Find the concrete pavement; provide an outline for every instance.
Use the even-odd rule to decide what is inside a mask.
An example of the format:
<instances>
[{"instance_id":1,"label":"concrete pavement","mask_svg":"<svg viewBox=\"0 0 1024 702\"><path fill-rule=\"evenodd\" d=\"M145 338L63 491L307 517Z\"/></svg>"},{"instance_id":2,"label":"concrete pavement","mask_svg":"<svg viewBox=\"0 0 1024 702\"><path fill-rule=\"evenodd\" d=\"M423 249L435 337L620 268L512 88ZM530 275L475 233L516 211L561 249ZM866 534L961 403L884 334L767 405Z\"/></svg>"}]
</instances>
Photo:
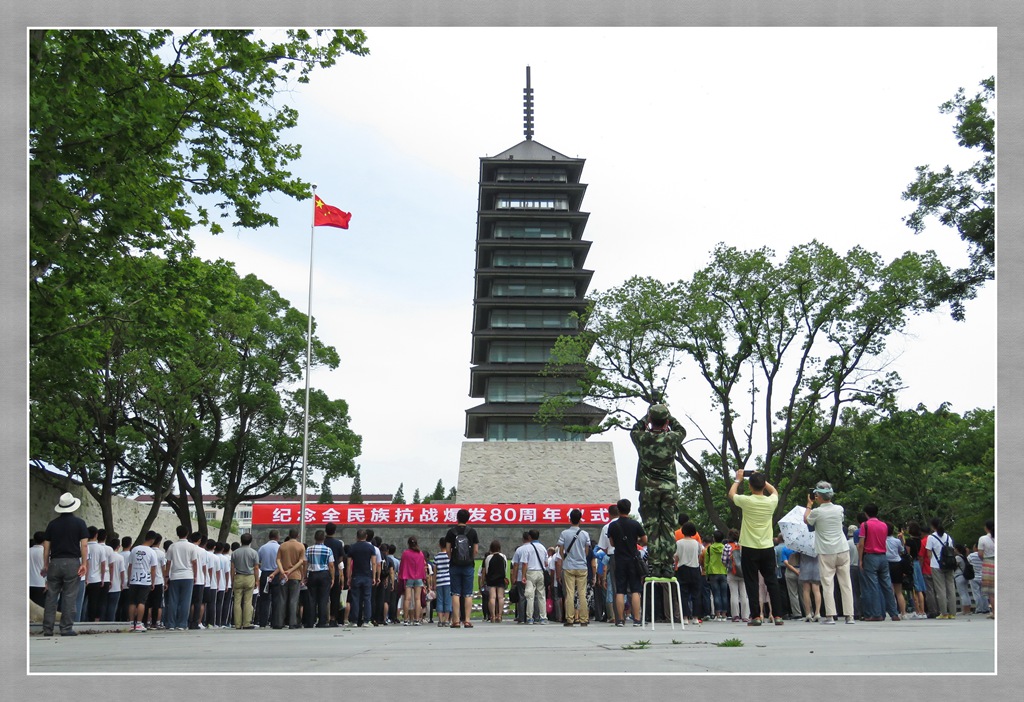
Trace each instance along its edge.
<instances>
[{"instance_id":1,"label":"concrete pavement","mask_svg":"<svg viewBox=\"0 0 1024 702\"><path fill-rule=\"evenodd\" d=\"M557 623L524 626L508 621L499 624L476 622L472 630L439 628L434 625L285 630L228 630L83 633L72 638L28 636L29 673L83 673L126 672L148 663L163 673L364 673L368 654L377 670L423 673L451 672L453 659L468 661L464 673L563 673L567 661L574 661L572 669L609 673L937 673L995 673L995 621L976 614L951 621L921 620L825 625L790 620L783 626L749 627L741 623L713 622L673 629L668 625L616 628L605 623L569 628ZM716 644L735 638L744 644L740 647L721 647Z\"/></svg>"}]
</instances>

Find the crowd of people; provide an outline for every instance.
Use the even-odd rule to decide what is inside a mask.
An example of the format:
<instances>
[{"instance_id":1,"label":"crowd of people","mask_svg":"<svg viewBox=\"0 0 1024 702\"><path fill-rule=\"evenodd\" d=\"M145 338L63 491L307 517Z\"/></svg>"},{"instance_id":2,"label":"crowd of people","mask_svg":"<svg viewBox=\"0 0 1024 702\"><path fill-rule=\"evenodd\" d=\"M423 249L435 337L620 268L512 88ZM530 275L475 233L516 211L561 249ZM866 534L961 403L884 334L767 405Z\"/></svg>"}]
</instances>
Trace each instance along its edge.
<instances>
[{"instance_id":1,"label":"crowd of people","mask_svg":"<svg viewBox=\"0 0 1024 702\"><path fill-rule=\"evenodd\" d=\"M995 538L993 521L972 549L955 543L938 519L899 528L878 518L878 507L869 503L850 525L829 484L820 482L809 495L803 519L813 528L814 556L789 547L772 526L779 493L757 472L746 481L750 494L742 494L742 471L727 495L742 512L741 528L701 535L687 514L679 515L672 566L683 597L678 604L656 587L654 601L642 604L643 580L651 575L645 526L631 517L632 504L626 498L609 507L609 520L594 537L581 526L581 511L570 512L570 524L550 547L543 544L537 529L526 529L510 558L495 539L484 554L465 508L431 553L411 535L401 551L367 529L357 529L354 543L344 544L334 523L314 531L311 543L303 544L294 528L283 538L275 529L257 550L249 533L230 545L178 526L175 541L150 530L139 544L88 525L73 514L80 502L66 492L55 509L59 515L30 543L30 599L44 608L43 635L53 635L57 610L61 611L60 634L74 635L74 622L125 621L130 630L283 629L402 625L474 628L474 597L480 598L478 622L542 625L551 622L584 627L595 621L638 626L646 619L743 622L753 626L799 619L828 624L920 618L949 619L973 613L994 617Z\"/></svg>"}]
</instances>

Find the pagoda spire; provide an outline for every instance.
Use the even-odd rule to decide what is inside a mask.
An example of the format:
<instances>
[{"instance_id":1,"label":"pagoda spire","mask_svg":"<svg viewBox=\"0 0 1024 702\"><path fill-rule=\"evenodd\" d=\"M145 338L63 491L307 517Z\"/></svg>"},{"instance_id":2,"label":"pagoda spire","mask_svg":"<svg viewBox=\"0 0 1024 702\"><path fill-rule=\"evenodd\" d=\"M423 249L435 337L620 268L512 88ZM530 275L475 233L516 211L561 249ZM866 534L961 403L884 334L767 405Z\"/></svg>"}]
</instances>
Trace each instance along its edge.
<instances>
[{"instance_id":1,"label":"pagoda spire","mask_svg":"<svg viewBox=\"0 0 1024 702\"><path fill-rule=\"evenodd\" d=\"M526 66L526 86L523 92L524 96L524 133L527 140L532 140L534 132L533 105L533 90L531 87L530 66Z\"/></svg>"}]
</instances>

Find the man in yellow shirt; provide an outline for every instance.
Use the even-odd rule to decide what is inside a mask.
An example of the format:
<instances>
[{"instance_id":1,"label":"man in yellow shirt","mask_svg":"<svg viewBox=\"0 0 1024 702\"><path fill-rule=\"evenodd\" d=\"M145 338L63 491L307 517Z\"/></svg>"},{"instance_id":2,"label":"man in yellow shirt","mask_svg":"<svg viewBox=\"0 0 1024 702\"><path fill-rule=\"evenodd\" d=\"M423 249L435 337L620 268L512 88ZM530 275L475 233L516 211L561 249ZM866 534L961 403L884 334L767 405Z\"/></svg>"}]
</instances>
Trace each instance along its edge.
<instances>
[{"instance_id":1,"label":"man in yellow shirt","mask_svg":"<svg viewBox=\"0 0 1024 702\"><path fill-rule=\"evenodd\" d=\"M778 493L761 472L753 472L748 480L752 495L737 494L739 486L743 481L744 470L740 469L726 497L742 510L742 522L739 542L742 548L744 585L752 607L759 602L758 572L762 576L768 591L773 614L783 612L776 573L776 563L773 538L773 516L778 504ZM752 626L761 626L762 620L759 612L747 623ZM784 625L781 616L774 616L775 625Z\"/></svg>"}]
</instances>

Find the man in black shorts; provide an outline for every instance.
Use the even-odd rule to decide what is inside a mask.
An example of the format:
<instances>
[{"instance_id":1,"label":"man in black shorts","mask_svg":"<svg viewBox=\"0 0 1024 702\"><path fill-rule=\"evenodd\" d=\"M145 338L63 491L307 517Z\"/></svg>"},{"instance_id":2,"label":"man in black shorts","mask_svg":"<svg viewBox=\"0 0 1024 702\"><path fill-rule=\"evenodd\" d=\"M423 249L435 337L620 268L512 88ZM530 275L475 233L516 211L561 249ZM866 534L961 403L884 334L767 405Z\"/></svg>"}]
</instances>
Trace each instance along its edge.
<instances>
[{"instance_id":1,"label":"man in black shorts","mask_svg":"<svg viewBox=\"0 0 1024 702\"><path fill-rule=\"evenodd\" d=\"M647 536L641 524L630 518L631 502L623 497L617 504L619 515L618 519L609 525L608 536L615 549L616 558L614 575L616 588L615 593L615 604L616 626L621 627L625 625L624 612L624 597L626 593L630 594L631 615L634 621L634 626L642 626L641 605L641 595L643 584L643 577L638 546L647 546Z\"/></svg>"}]
</instances>

